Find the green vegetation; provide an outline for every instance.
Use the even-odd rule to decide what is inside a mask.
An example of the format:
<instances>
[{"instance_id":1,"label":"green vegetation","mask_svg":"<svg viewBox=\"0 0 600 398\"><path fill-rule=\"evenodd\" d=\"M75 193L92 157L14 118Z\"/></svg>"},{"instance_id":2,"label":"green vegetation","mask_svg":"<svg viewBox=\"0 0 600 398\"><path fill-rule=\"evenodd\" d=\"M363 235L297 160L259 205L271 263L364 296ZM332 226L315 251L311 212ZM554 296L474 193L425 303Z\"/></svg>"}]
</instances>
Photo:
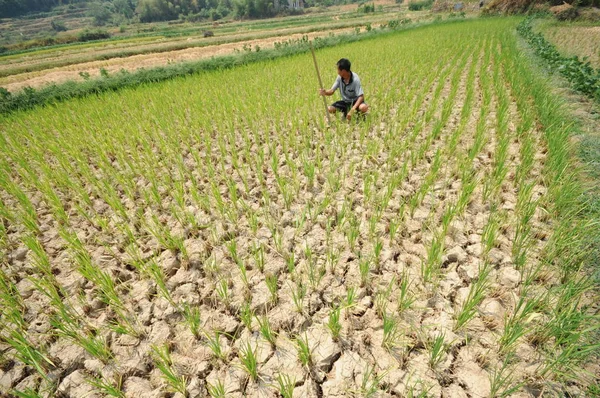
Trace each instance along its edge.
<instances>
[{"instance_id":1,"label":"green vegetation","mask_svg":"<svg viewBox=\"0 0 600 398\"><path fill-rule=\"evenodd\" d=\"M417 11L425 9L430 9L433 4L433 0L423 0L419 1L411 1L408 5L408 9L411 11Z\"/></svg>"}]
</instances>

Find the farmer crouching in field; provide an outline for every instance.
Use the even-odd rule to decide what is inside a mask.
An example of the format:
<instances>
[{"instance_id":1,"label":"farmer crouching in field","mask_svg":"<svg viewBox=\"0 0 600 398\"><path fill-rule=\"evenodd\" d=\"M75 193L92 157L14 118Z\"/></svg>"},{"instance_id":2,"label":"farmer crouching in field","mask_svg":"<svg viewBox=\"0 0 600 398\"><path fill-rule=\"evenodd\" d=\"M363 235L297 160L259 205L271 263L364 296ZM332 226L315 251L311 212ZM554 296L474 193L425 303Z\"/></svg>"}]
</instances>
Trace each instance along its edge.
<instances>
[{"instance_id":1,"label":"farmer crouching in field","mask_svg":"<svg viewBox=\"0 0 600 398\"><path fill-rule=\"evenodd\" d=\"M357 74L351 71L351 64L348 59L342 58L337 62L338 76L331 89L327 90L321 89L318 94L325 96L332 96L339 87L342 99L334 103L328 107L329 114L341 111L346 119L351 120L353 114L358 110L362 114L366 114L369 108L364 101L364 95L360 80Z\"/></svg>"}]
</instances>

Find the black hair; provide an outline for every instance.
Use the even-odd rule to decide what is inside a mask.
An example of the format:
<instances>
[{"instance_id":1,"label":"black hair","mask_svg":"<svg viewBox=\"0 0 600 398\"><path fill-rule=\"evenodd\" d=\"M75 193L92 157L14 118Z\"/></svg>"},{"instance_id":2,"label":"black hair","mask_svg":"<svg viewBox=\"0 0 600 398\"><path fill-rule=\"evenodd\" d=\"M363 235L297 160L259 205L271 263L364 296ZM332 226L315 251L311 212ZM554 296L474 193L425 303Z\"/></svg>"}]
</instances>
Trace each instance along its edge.
<instances>
[{"instance_id":1,"label":"black hair","mask_svg":"<svg viewBox=\"0 0 600 398\"><path fill-rule=\"evenodd\" d=\"M340 70L344 70L350 72L351 70L351 63L348 59L344 58L341 58L337 63L337 65Z\"/></svg>"}]
</instances>

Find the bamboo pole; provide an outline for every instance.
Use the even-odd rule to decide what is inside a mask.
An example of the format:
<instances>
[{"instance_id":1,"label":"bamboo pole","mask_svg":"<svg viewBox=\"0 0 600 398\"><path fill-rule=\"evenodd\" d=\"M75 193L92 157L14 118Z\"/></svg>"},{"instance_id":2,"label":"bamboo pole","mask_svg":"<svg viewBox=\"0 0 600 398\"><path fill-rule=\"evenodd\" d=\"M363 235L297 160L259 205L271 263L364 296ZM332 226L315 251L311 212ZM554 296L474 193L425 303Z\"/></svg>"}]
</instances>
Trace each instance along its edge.
<instances>
[{"instance_id":1,"label":"bamboo pole","mask_svg":"<svg viewBox=\"0 0 600 398\"><path fill-rule=\"evenodd\" d=\"M314 63L315 69L317 74L319 85L319 87L322 91L323 87L323 86L321 78L319 71L317 62L314 50L312 43L312 41L309 42L309 43ZM326 96L322 96L324 105L325 106L326 116L328 124L330 123L329 113L327 103L325 97Z\"/></svg>"}]
</instances>

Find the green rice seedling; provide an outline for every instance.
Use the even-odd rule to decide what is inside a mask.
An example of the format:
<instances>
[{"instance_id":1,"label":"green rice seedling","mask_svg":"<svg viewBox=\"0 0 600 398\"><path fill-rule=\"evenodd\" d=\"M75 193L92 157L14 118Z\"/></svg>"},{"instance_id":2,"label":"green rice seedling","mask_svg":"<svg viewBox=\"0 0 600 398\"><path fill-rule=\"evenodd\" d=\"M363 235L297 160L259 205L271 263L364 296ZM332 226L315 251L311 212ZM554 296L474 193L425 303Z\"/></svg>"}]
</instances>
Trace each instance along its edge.
<instances>
[{"instance_id":1,"label":"green rice seedling","mask_svg":"<svg viewBox=\"0 0 600 398\"><path fill-rule=\"evenodd\" d=\"M277 275L273 274L270 274L266 276L265 281L268 289L271 296L271 303L276 304L278 301L278 279Z\"/></svg>"},{"instance_id":2,"label":"green rice seedling","mask_svg":"<svg viewBox=\"0 0 600 398\"><path fill-rule=\"evenodd\" d=\"M359 270L361 281L361 287L370 287L370 267L371 269L370 259L366 257L359 259Z\"/></svg>"},{"instance_id":3,"label":"green rice seedling","mask_svg":"<svg viewBox=\"0 0 600 398\"><path fill-rule=\"evenodd\" d=\"M393 316L386 313L383 316L383 336L382 347L388 350L391 350L397 347L399 337L398 320Z\"/></svg>"},{"instance_id":4,"label":"green rice seedling","mask_svg":"<svg viewBox=\"0 0 600 398\"><path fill-rule=\"evenodd\" d=\"M313 290L317 290L323 278L326 274L326 270L325 266L319 266L314 262L307 263L308 271L308 279Z\"/></svg>"},{"instance_id":5,"label":"green rice seedling","mask_svg":"<svg viewBox=\"0 0 600 398\"><path fill-rule=\"evenodd\" d=\"M444 242L445 236L440 233L435 233L432 241L427 251L427 260L424 262L422 262L421 269L421 274L424 281L429 282L439 274L441 266L441 261L444 248Z\"/></svg>"},{"instance_id":6,"label":"green rice seedling","mask_svg":"<svg viewBox=\"0 0 600 398\"><path fill-rule=\"evenodd\" d=\"M239 312L239 315L240 319L245 326L250 332L252 329L252 320L255 316L254 311L252 310L250 302L246 301L241 305Z\"/></svg>"},{"instance_id":7,"label":"green rice seedling","mask_svg":"<svg viewBox=\"0 0 600 398\"><path fill-rule=\"evenodd\" d=\"M288 375L279 373L277 377L278 389L280 395L284 398L292 398L294 394L293 394L295 387L296 382L295 378L292 378Z\"/></svg>"},{"instance_id":8,"label":"green rice seedling","mask_svg":"<svg viewBox=\"0 0 600 398\"><path fill-rule=\"evenodd\" d=\"M261 242L260 244L257 244L253 251L253 255L256 267L262 274L264 271L265 261L264 246Z\"/></svg>"},{"instance_id":9,"label":"green rice seedling","mask_svg":"<svg viewBox=\"0 0 600 398\"><path fill-rule=\"evenodd\" d=\"M160 371L169 388L173 392L177 392L187 397L187 378L184 376L177 373L174 367L168 345L164 345L160 346L152 345L151 350L152 357L155 365Z\"/></svg>"},{"instance_id":10,"label":"green rice seedling","mask_svg":"<svg viewBox=\"0 0 600 398\"><path fill-rule=\"evenodd\" d=\"M80 325L73 319L62 316L60 314L56 314L50 318L50 323L57 334L73 340L77 344L84 349L91 355L106 364L112 360L113 355L105 339L101 336L81 329Z\"/></svg>"},{"instance_id":11,"label":"green rice seedling","mask_svg":"<svg viewBox=\"0 0 600 398\"><path fill-rule=\"evenodd\" d=\"M240 278L246 290L246 291L250 291L250 282L248 278L247 268L246 265L245 261L241 260L237 265L240 272Z\"/></svg>"},{"instance_id":12,"label":"green rice seedling","mask_svg":"<svg viewBox=\"0 0 600 398\"><path fill-rule=\"evenodd\" d=\"M46 277L53 278L52 268L50 262L50 260L46 252L39 241L35 236L31 235L27 235L22 238L23 242L31 252L33 264L40 273Z\"/></svg>"},{"instance_id":13,"label":"green rice seedling","mask_svg":"<svg viewBox=\"0 0 600 398\"><path fill-rule=\"evenodd\" d=\"M492 370L489 376L490 382L490 397L504 397L509 396L519 390L523 383L514 383L515 370L514 366L511 365L514 360L514 354L510 353L502 360L500 365Z\"/></svg>"},{"instance_id":14,"label":"green rice seedling","mask_svg":"<svg viewBox=\"0 0 600 398\"><path fill-rule=\"evenodd\" d=\"M226 398L226 391L224 383L220 380L217 380L215 384L207 383L207 389L210 396L210 397L215 398Z\"/></svg>"},{"instance_id":15,"label":"green rice seedling","mask_svg":"<svg viewBox=\"0 0 600 398\"><path fill-rule=\"evenodd\" d=\"M341 333L342 326L340 322L340 306L337 307L330 310L328 323L326 325L331 334L334 341L338 341Z\"/></svg>"},{"instance_id":16,"label":"green rice seedling","mask_svg":"<svg viewBox=\"0 0 600 398\"><path fill-rule=\"evenodd\" d=\"M355 306L356 306L357 300L357 296L356 287L352 286L348 286L346 292L346 296L343 302L343 308L345 311L346 318L349 314L349 310Z\"/></svg>"},{"instance_id":17,"label":"green rice seedling","mask_svg":"<svg viewBox=\"0 0 600 398\"><path fill-rule=\"evenodd\" d=\"M195 338L199 338L201 330L200 331L201 319L200 309L196 306L190 306L188 302L184 302L181 307L181 311L183 315L185 322L190 329Z\"/></svg>"},{"instance_id":18,"label":"green rice seedling","mask_svg":"<svg viewBox=\"0 0 600 398\"><path fill-rule=\"evenodd\" d=\"M221 333L218 331L213 331L215 332L211 335L205 332L204 331L204 336L206 339L206 344L211 350L214 356L219 360L226 361L228 355L222 348L220 341L220 337Z\"/></svg>"},{"instance_id":19,"label":"green rice seedling","mask_svg":"<svg viewBox=\"0 0 600 398\"><path fill-rule=\"evenodd\" d=\"M380 217L375 213L373 213L369 218L368 222L369 226L369 238L372 239L375 237L375 232L377 229L377 224L379 223Z\"/></svg>"},{"instance_id":20,"label":"green rice seedling","mask_svg":"<svg viewBox=\"0 0 600 398\"><path fill-rule=\"evenodd\" d=\"M256 236L259 228L259 223L258 214L250 208L248 207L247 211L246 212L246 218L251 231L254 236Z\"/></svg>"},{"instance_id":21,"label":"green rice seedling","mask_svg":"<svg viewBox=\"0 0 600 398\"><path fill-rule=\"evenodd\" d=\"M527 333L526 322L528 317L535 309L538 305L538 300L526 297L525 292L519 299L512 314L510 316L506 316L504 323L503 333L498 341L500 354L506 354L511 353L521 337L522 337Z\"/></svg>"},{"instance_id":22,"label":"green rice seedling","mask_svg":"<svg viewBox=\"0 0 600 398\"><path fill-rule=\"evenodd\" d=\"M303 281L297 281L294 286L290 285L290 289L292 294L292 298L296 311L301 314L304 312L304 299L306 295L307 291L306 285L301 282Z\"/></svg>"},{"instance_id":23,"label":"green rice seedling","mask_svg":"<svg viewBox=\"0 0 600 398\"><path fill-rule=\"evenodd\" d=\"M2 322L0 332L0 341L1 341L11 347L14 351L13 356L23 363L35 369L43 378L48 379L48 370L55 365L45 353L30 342L26 337L26 332L20 329L17 329Z\"/></svg>"},{"instance_id":24,"label":"green rice seedling","mask_svg":"<svg viewBox=\"0 0 600 398\"><path fill-rule=\"evenodd\" d=\"M37 392L33 389L29 387L26 388L26 389L22 391L13 389L13 390L9 391L15 396L19 398L41 398L44 396Z\"/></svg>"},{"instance_id":25,"label":"green rice seedling","mask_svg":"<svg viewBox=\"0 0 600 398\"><path fill-rule=\"evenodd\" d=\"M446 236L449 226L452 221L456 215L456 206L454 205L449 205L443 212L441 221L442 225L441 235Z\"/></svg>"},{"instance_id":26,"label":"green rice seedling","mask_svg":"<svg viewBox=\"0 0 600 398\"><path fill-rule=\"evenodd\" d=\"M483 229L482 237L483 249L484 257L490 252L490 250L496 246L497 238L498 231L500 226L500 214L496 208L496 206L492 206L490 210L490 215L486 224Z\"/></svg>"},{"instance_id":27,"label":"green rice seedling","mask_svg":"<svg viewBox=\"0 0 600 398\"><path fill-rule=\"evenodd\" d=\"M229 255L231 259L234 263L239 265L240 261L240 258L238 254L237 247L237 243L235 239L231 239L225 243L225 245L228 251Z\"/></svg>"},{"instance_id":28,"label":"green rice seedling","mask_svg":"<svg viewBox=\"0 0 600 398\"><path fill-rule=\"evenodd\" d=\"M294 252L292 251L285 256L285 258L287 269L289 275L294 275L296 267L295 256Z\"/></svg>"},{"instance_id":29,"label":"green rice seedling","mask_svg":"<svg viewBox=\"0 0 600 398\"><path fill-rule=\"evenodd\" d=\"M314 163L310 161L310 158L304 157L303 158L303 170L305 175L307 179L308 187L311 188L314 186L315 174L316 171Z\"/></svg>"},{"instance_id":30,"label":"green rice seedling","mask_svg":"<svg viewBox=\"0 0 600 398\"><path fill-rule=\"evenodd\" d=\"M332 274L335 274L335 271L340 257L340 253L338 249L330 248L329 248L326 253L326 264L330 265L329 266L329 269Z\"/></svg>"},{"instance_id":31,"label":"green rice seedling","mask_svg":"<svg viewBox=\"0 0 600 398\"><path fill-rule=\"evenodd\" d=\"M7 178L3 183L4 187L12 195L17 199L21 207L18 218L30 233L35 236L40 234L40 230L38 224L38 217L34 206L24 192L12 181Z\"/></svg>"},{"instance_id":32,"label":"green rice seedling","mask_svg":"<svg viewBox=\"0 0 600 398\"><path fill-rule=\"evenodd\" d=\"M283 234L280 230L279 228L276 228L272 230L272 235L275 249L276 249L279 254L283 253Z\"/></svg>"},{"instance_id":33,"label":"green rice seedling","mask_svg":"<svg viewBox=\"0 0 600 398\"><path fill-rule=\"evenodd\" d=\"M221 279L217 284L215 288L215 291L219 299L223 304L227 308L229 308L231 301L231 293L229 289L230 281L226 279Z\"/></svg>"},{"instance_id":34,"label":"green rice seedling","mask_svg":"<svg viewBox=\"0 0 600 398\"><path fill-rule=\"evenodd\" d=\"M392 291L393 287L396 283L395 277L392 278L386 288L378 291L375 297L375 308L377 315L383 318L387 311L387 308Z\"/></svg>"},{"instance_id":35,"label":"green rice seedling","mask_svg":"<svg viewBox=\"0 0 600 398\"><path fill-rule=\"evenodd\" d=\"M87 382L94 387L101 393L107 396L118 398L124 398L125 394L122 390L122 377L120 376L116 378L115 382L111 382L107 380L101 375L100 376L88 378Z\"/></svg>"},{"instance_id":36,"label":"green rice seedling","mask_svg":"<svg viewBox=\"0 0 600 398\"><path fill-rule=\"evenodd\" d=\"M313 252L311 248L307 245L306 245L304 249L304 256L308 264L311 265L313 264L313 260L314 260L313 256Z\"/></svg>"},{"instance_id":37,"label":"green rice seedling","mask_svg":"<svg viewBox=\"0 0 600 398\"><path fill-rule=\"evenodd\" d=\"M267 316L264 315L260 317L257 316L256 319L259 326L259 330L261 334L270 344L273 349L277 348L276 347L276 342L277 334L272 328L270 324L269 320Z\"/></svg>"},{"instance_id":38,"label":"green rice seedling","mask_svg":"<svg viewBox=\"0 0 600 398\"><path fill-rule=\"evenodd\" d=\"M62 238L66 241L73 256L77 270L82 276L96 285L101 292L100 299L118 313L124 313L125 307L117 292L114 281L111 275L100 269L97 265L93 263L90 254L74 232L67 230L66 228L60 227L59 231Z\"/></svg>"},{"instance_id":39,"label":"green rice seedling","mask_svg":"<svg viewBox=\"0 0 600 398\"><path fill-rule=\"evenodd\" d=\"M188 258L184 243L183 238L179 236L174 236L171 232L168 227L163 225L155 214L154 216L153 214L152 223L147 223L146 227L152 236L154 236L161 245L165 248L175 253L180 253L184 259Z\"/></svg>"},{"instance_id":40,"label":"green rice seedling","mask_svg":"<svg viewBox=\"0 0 600 398\"><path fill-rule=\"evenodd\" d=\"M16 286L8 277L2 269L0 269L0 301L1 305L0 310L3 320L10 323L19 329L24 330L26 329L26 324L22 314L25 312L25 305L21 296Z\"/></svg>"},{"instance_id":41,"label":"green rice seedling","mask_svg":"<svg viewBox=\"0 0 600 398\"><path fill-rule=\"evenodd\" d=\"M515 229L515 233L512 250L513 261L516 269L521 270L526 262L526 256L531 240L531 220L537 207L537 201L532 201L531 198L534 183L524 184L518 194L516 210L519 216Z\"/></svg>"},{"instance_id":42,"label":"green rice seedling","mask_svg":"<svg viewBox=\"0 0 600 398\"><path fill-rule=\"evenodd\" d=\"M394 241L401 223L401 217L395 217L389 221L389 237L390 243ZM404 203L401 205L404 206Z\"/></svg>"},{"instance_id":43,"label":"green rice seedling","mask_svg":"<svg viewBox=\"0 0 600 398\"><path fill-rule=\"evenodd\" d=\"M221 272L221 264L217 262L216 256L212 255L211 254L206 260L204 264L204 269L206 273L207 276L212 279L216 278Z\"/></svg>"},{"instance_id":44,"label":"green rice seedling","mask_svg":"<svg viewBox=\"0 0 600 398\"><path fill-rule=\"evenodd\" d=\"M470 287L469 293L463 304L461 309L456 316L456 322L454 326L454 330L457 331L463 328L468 322L474 318L477 313L477 308L484 298L489 286L489 282L488 277L491 270L490 264L484 262L484 265L480 267L479 274L477 281L472 283Z\"/></svg>"},{"instance_id":45,"label":"green rice seedling","mask_svg":"<svg viewBox=\"0 0 600 398\"><path fill-rule=\"evenodd\" d=\"M360 220L356 216L352 215L348 222L348 225L346 231L346 237L348 241L351 251L354 251L359 234Z\"/></svg>"},{"instance_id":46,"label":"green rice seedling","mask_svg":"<svg viewBox=\"0 0 600 398\"><path fill-rule=\"evenodd\" d=\"M430 341L428 345L429 353L429 365L433 370L445 359L446 353L448 346L445 342L445 333L441 333L436 336Z\"/></svg>"},{"instance_id":47,"label":"green rice seedling","mask_svg":"<svg viewBox=\"0 0 600 398\"><path fill-rule=\"evenodd\" d=\"M360 395L367 398L375 396L379 390L379 386L380 386L387 372L382 372L381 374L377 375L375 371L375 365L371 366L367 365L362 378L360 389Z\"/></svg>"},{"instance_id":48,"label":"green rice seedling","mask_svg":"<svg viewBox=\"0 0 600 398\"><path fill-rule=\"evenodd\" d=\"M373 252L373 258L375 259L375 263L377 267L377 271L378 273L381 265L380 256L383 248L383 244L381 240L377 239L374 245Z\"/></svg>"},{"instance_id":49,"label":"green rice seedling","mask_svg":"<svg viewBox=\"0 0 600 398\"><path fill-rule=\"evenodd\" d=\"M258 379L258 364L256 354L256 348L253 350L249 342L247 342L241 346L238 356L241 362L243 370L245 370L248 375L252 381L256 382Z\"/></svg>"},{"instance_id":50,"label":"green rice seedling","mask_svg":"<svg viewBox=\"0 0 600 398\"><path fill-rule=\"evenodd\" d=\"M471 170L467 170L465 169L462 174L461 180L463 181L461 193L457 201L456 206L456 214L462 214L467 205L470 203L470 199L479 181L476 177L476 174Z\"/></svg>"},{"instance_id":51,"label":"green rice seedling","mask_svg":"<svg viewBox=\"0 0 600 398\"><path fill-rule=\"evenodd\" d=\"M305 332L304 336L297 336L295 340L298 352L298 357L302 365L306 368L310 368L313 362L312 351L309 344L307 335Z\"/></svg>"},{"instance_id":52,"label":"green rice seedling","mask_svg":"<svg viewBox=\"0 0 600 398\"><path fill-rule=\"evenodd\" d=\"M156 285L159 296L163 298L169 302L172 306L176 307L176 304L172 298L169 290L166 285L166 279L163 271L154 258L153 258L146 264L146 269L148 273L155 283Z\"/></svg>"}]
</instances>

